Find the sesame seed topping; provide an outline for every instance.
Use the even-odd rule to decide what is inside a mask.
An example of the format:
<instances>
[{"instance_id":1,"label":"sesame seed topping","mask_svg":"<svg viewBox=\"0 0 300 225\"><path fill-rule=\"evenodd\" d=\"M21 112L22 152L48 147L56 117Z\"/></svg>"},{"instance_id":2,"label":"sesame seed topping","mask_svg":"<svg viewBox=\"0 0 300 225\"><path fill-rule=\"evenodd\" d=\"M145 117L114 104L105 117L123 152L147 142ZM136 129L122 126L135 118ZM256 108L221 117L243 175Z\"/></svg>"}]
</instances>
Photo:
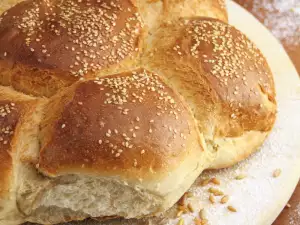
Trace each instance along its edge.
<instances>
[{"instance_id":1,"label":"sesame seed topping","mask_svg":"<svg viewBox=\"0 0 300 225\"><path fill-rule=\"evenodd\" d=\"M119 169L122 164L124 166L139 167L135 169L142 169L152 163L147 156L156 157L153 151L166 151L167 145L175 149L171 151L167 151L166 156L175 152L179 152L179 154L189 150L181 148L188 142L179 137L180 132L184 137L190 137L191 133L195 127L189 125L189 111L176 95L171 88L167 86L159 76L143 69L107 76L100 77L93 80L87 79L79 82L74 85L75 91L73 98L69 105L63 111L61 120L68 126L68 129L61 131L59 139L63 135L71 136L74 141L67 160L81 160L79 165L83 164L84 157L81 159L72 151L81 153L95 164L101 162L103 166ZM159 119L168 126L163 130L159 125L153 122ZM148 141L152 142L158 140L156 146L150 148ZM114 161L122 163L110 165L105 163ZM155 116L156 112L160 112L163 116L159 118ZM176 121L174 113L175 111L181 120ZM69 117L70 113L75 117L71 122ZM131 158L132 161L124 164L123 160L127 160ZM131 99L136 99L137 103L132 103ZM91 146L91 149L86 148L82 146ZM176 110L181 108L181 113ZM59 121L58 126L62 126ZM122 114L126 111L127 115ZM98 152L102 154L93 154ZM152 85L155 90L151 89ZM172 138L176 136L175 140Z\"/></svg>"},{"instance_id":2,"label":"sesame seed topping","mask_svg":"<svg viewBox=\"0 0 300 225\"><path fill-rule=\"evenodd\" d=\"M171 46L163 47L160 53L170 57L190 60L194 63L201 64L208 76L209 82L216 84L216 89L225 101L233 100L230 105L233 113L236 110L241 112L242 106L238 105L241 98L245 92L255 99L259 96L259 89L256 85L257 83L249 81L254 80L267 83L266 91L271 90L271 82L266 82L262 74L270 75L270 71L265 65L265 59L255 45L244 35L233 27L223 22L209 19L182 19L180 23L170 26L182 26L178 30L181 35L177 37ZM232 119L237 119L240 113L232 114ZM162 34L162 38L167 37ZM178 69L182 72L179 65ZM253 91L249 90L254 87ZM161 41L161 38L156 40Z\"/></svg>"},{"instance_id":3,"label":"sesame seed topping","mask_svg":"<svg viewBox=\"0 0 300 225\"><path fill-rule=\"evenodd\" d=\"M134 159L134 167L138 166L137 165L137 161L138 160Z\"/></svg>"},{"instance_id":4,"label":"sesame seed topping","mask_svg":"<svg viewBox=\"0 0 300 225\"><path fill-rule=\"evenodd\" d=\"M102 1L80 1L68 0L60 1L55 4L50 1L34 1L32 0L27 3L24 13L18 16L13 15L9 10L7 14L6 24L2 24L2 28L17 29L20 31L20 35L24 36L24 42L28 47L28 51L37 52L36 57L40 51L44 54L48 51L47 57L53 56L54 59L61 59L56 55L65 52L69 55L68 60L60 61L51 61L52 66L58 67L69 72L69 74L78 77L83 76L90 71L96 71L109 66L120 62L125 58L134 56L139 49L137 44L143 25L135 7L128 0ZM58 42L58 45L52 46L46 46L42 44L46 41L48 36L51 36L53 40ZM40 11L44 11L46 6L51 11L40 14ZM59 51L55 48L60 44L64 47ZM22 5L17 5L16 8L24 6ZM130 7L130 11L124 10Z\"/></svg>"}]
</instances>

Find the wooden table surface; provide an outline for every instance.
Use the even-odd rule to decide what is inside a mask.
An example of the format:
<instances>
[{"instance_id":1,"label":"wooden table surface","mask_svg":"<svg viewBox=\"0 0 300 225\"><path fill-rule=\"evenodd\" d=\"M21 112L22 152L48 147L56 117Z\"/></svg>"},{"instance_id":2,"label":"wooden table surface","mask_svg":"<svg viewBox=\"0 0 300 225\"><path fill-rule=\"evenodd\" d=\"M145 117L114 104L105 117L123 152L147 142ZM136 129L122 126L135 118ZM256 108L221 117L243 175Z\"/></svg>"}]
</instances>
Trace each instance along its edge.
<instances>
[{"instance_id":1,"label":"wooden table surface","mask_svg":"<svg viewBox=\"0 0 300 225\"><path fill-rule=\"evenodd\" d=\"M241 5L249 11L265 25L282 43L294 64L299 74L300 74L300 0L234 0ZM289 202L290 206L285 208L277 219L272 225L300 225L300 182L298 185L292 197ZM299 172L298 170L293 172Z\"/></svg>"}]
</instances>

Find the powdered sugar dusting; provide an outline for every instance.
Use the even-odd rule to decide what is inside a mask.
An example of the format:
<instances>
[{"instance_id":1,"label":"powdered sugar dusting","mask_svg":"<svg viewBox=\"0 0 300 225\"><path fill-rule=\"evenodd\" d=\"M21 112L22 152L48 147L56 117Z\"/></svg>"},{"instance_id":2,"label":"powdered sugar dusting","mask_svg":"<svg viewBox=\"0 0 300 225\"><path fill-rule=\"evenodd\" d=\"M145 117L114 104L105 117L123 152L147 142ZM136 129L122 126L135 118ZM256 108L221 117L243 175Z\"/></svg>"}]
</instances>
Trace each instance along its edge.
<instances>
[{"instance_id":1,"label":"powdered sugar dusting","mask_svg":"<svg viewBox=\"0 0 300 225\"><path fill-rule=\"evenodd\" d=\"M278 99L279 103L278 119L273 132L264 145L261 150L248 159L231 168L218 171L209 171L202 174L190 190L198 200L198 204L205 208L207 212L207 217L211 224L217 225L230 224L234 218L238 219L239 224L261 224L259 219L263 218L255 215L262 215L262 209L268 209L273 203L274 195L277 195L278 191L284 189L286 176L290 172L290 168L294 166L298 163L300 158L299 151L295 154L289 149L296 149L300 146L295 145L299 133L300 121L296 123L300 107L300 96L296 103L292 95L291 100L283 99ZM199 185L200 180L207 177L217 177L221 181L221 185L217 187L230 197L228 204L219 204L221 203L211 204L208 200L209 194L206 190L213 185L211 184L201 188ZM187 224L191 224L194 217L198 215L195 213L182 216ZM282 169L282 175L277 178L273 178L273 171L278 168ZM237 210L237 214L233 214L226 209L227 205L233 205ZM163 221L170 225L174 225L179 219L170 219ZM234 179L241 174L247 175L244 179L240 180ZM222 197L216 197L218 203ZM242 203L247 201L247 207ZM248 209L251 204L251 210Z\"/></svg>"}]
</instances>

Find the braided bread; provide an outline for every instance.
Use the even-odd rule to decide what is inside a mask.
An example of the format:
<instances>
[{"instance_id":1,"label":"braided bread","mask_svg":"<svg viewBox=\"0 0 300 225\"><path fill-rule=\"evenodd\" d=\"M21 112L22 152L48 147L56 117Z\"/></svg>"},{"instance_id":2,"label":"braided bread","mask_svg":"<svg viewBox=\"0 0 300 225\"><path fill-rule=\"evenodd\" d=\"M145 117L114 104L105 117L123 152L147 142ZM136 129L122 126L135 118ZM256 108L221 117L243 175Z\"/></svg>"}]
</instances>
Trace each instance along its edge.
<instances>
[{"instance_id":1,"label":"braided bread","mask_svg":"<svg viewBox=\"0 0 300 225\"><path fill-rule=\"evenodd\" d=\"M273 77L265 58L252 42L238 30L227 24L227 12L223 0L166 0L162 1L134 0L25 0L3 12L0 19L0 224L19 224L25 222L53 224L92 217L112 217L139 218L156 215L169 209L189 188L203 170L229 167L242 160L258 149L272 129L276 116L276 104Z\"/></svg>"}]
</instances>

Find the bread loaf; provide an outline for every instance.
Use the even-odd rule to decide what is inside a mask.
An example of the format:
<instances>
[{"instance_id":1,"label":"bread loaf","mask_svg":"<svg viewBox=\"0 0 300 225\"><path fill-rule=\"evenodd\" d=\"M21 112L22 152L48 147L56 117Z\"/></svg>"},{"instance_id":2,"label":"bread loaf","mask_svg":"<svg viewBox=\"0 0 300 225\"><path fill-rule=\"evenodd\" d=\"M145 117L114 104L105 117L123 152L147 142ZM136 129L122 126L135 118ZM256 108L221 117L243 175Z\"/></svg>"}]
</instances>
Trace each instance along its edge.
<instances>
[{"instance_id":1,"label":"bread loaf","mask_svg":"<svg viewBox=\"0 0 300 225\"><path fill-rule=\"evenodd\" d=\"M276 116L276 104L273 77L265 58L249 39L235 28L227 24L227 13L223 0L168 0L160 1L138 0L26 0L3 12L0 19L0 103L0 225L19 224L26 221L44 224L52 224L95 217L103 218L112 217L139 218L158 215L171 207L187 190L204 169L228 167L244 159L257 150L272 129Z\"/></svg>"},{"instance_id":2,"label":"bread loaf","mask_svg":"<svg viewBox=\"0 0 300 225\"><path fill-rule=\"evenodd\" d=\"M275 90L272 74L266 61L261 53L247 37L233 27L220 21L210 18L202 18L188 19L184 18L175 23L162 25L153 35L149 36L145 44L145 53L143 59L143 65L153 71L163 74L167 79L169 84L181 94L189 105L199 126L199 130L204 134L209 150L216 153L216 158L210 168L221 168L230 166L247 157L261 145L274 124L276 112Z\"/></svg>"}]
</instances>

